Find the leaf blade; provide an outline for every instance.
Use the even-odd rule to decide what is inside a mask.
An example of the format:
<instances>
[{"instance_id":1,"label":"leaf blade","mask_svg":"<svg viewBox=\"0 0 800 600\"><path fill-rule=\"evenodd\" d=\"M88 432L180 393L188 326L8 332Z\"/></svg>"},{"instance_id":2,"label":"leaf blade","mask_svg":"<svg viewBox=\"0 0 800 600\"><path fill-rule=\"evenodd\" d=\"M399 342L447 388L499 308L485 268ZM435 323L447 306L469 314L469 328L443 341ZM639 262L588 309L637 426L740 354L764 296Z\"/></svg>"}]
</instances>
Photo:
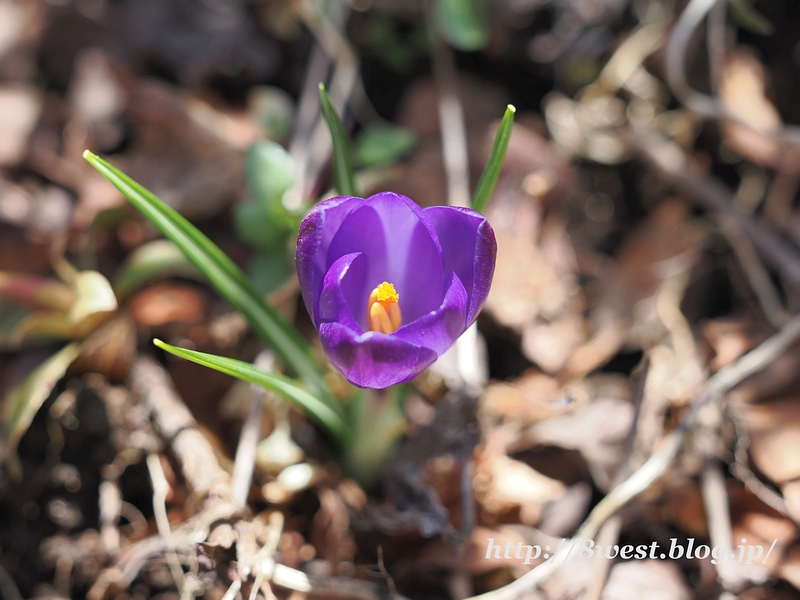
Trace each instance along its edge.
<instances>
[{"instance_id":1,"label":"leaf blade","mask_svg":"<svg viewBox=\"0 0 800 600\"><path fill-rule=\"evenodd\" d=\"M494 143L483 172L472 196L471 208L482 213L491 196L500 174L511 135L516 108L512 105L508 105L506 109L495 137Z\"/></svg>"},{"instance_id":2,"label":"leaf blade","mask_svg":"<svg viewBox=\"0 0 800 600\"><path fill-rule=\"evenodd\" d=\"M351 150L340 119L332 105L324 84L320 83L319 88L323 115L330 130L333 149L333 167L334 185L340 195L351 196L360 196L356 185Z\"/></svg>"},{"instance_id":3,"label":"leaf blade","mask_svg":"<svg viewBox=\"0 0 800 600\"><path fill-rule=\"evenodd\" d=\"M277 309L263 302L238 266L189 221L145 188L106 161L87 150L83 157L105 177L169 239L179 247L187 257L205 276L220 294L246 317L253 329L274 348L284 363L316 391L332 406L336 401L327 393L321 371L309 356L309 345Z\"/></svg>"},{"instance_id":4,"label":"leaf blade","mask_svg":"<svg viewBox=\"0 0 800 600\"><path fill-rule=\"evenodd\" d=\"M3 400L2 411L2 425L8 456L9 471L16 479L22 474L16 451L20 440L28 429L36 414L50 394L55 386L81 352L80 343L73 342L51 356L26 377L22 382L11 390Z\"/></svg>"},{"instance_id":5,"label":"leaf blade","mask_svg":"<svg viewBox=\"0 0 800 600\"><path fill-rule=\"evenodd\" d=\"M337 439L342 444L346 443L348 428L341 413L341 404L338 412L324 402L298 385L287 377L261 369L244 361L177 347L156 339L152 342L158 347L170 353L195 363L260 386L280 394L297 405L307 414L313 418Z\"/></svg>"}]
</instances>

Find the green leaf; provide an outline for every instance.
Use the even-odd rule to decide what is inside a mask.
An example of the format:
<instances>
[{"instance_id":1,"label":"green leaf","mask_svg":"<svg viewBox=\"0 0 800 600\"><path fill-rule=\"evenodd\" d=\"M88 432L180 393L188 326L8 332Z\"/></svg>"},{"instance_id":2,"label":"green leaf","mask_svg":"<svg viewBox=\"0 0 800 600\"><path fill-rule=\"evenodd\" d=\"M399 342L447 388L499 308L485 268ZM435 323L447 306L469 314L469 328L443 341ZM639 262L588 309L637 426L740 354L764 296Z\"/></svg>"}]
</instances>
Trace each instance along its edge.
<instances>
[{"instance_id":1,"label":"green leaf","mask_svg":"<svg viewBox=\"0 0 800 600\"><path fill-rule=\"evenodd\" d=\"M249 201L235 205L234 224L238 238L250 246L261 250L270 251L285 247L290 236L296 234L300 221L287 212L279 213L268 211L260 201Z\"/></svg>"},{"instance_id":2,"label":"green leaf","mask_svg":"<svg viewBox=\"0 0 800 600\"><path fill-rule=\"evenodd\" d=\"M281 201L284 194L293 185L295 169L292 158L282 146L272 141L260 141L250 147L245 156L245 168L249 184L257 200L270 212L284 210Z\"/></svg>"},{"instance_id":3,"label":"green leaf","mask_svg":"<svg viewBox=\"0 0 800 600\"><path fill-rule=\"evenodd\" d=\"M248 273L253 284L259 292L265 295L270 294L278 290L286 281L293 272L289 266L289 260L286 252L274 251L272 252L259 252L254 254L248 262Z\"/></svg>"},{"instance_id":4,"label":"green leaf","mask_svg":"<svg viewBox=\"0 0 800 600\"><path fill-rule=\"evenodd\" d=\"M288 377L267 371L243 361L173 346L155 338L152 342L158 347L177 356L278 393L294 403L326 429L343 446L348 442L348 428L342 415L341 404L331 406L310 393Z\"/></svg>"},{"instance_id":5,"label":"green leaf","mask_svg":"<svg viewBox=\"0 0 800 600\"><path fill-rule=\"evenodd\" d=\"M760 13L752 7L748 0L728 0L731 16L741 27L755 33L762 35L771 35L774 31L774 25Z\"/></svg>"},{"instance_id":6,"label":"green leaf","mask_svg":"<svg viewBox=\"0 0 800 600\"><path fill-rule=\"evenodd\" d=\"M119 298L123 298L147 283L159 279L177 276L196 279L202 279L202 273L187 259L185 254L171 240L159 239L142 244L128 256L115 279L114 290Z\"/></svg>"},{"instance_id":7,"label":"green leaf","mask_svg":"<svg viewBox=\"0 0 800 600\"><path fill-rule=\"evenodd\" d=\"M363 130L356 140L356 157L359 164L365 167L381 167L396 162L409 154L416 144L416 138L413 132L406 128L389 124L381 124L371 126Z\"/></svg>"},{"instance_id":8,"label":"green leaf","mask_svg":"<svg viewBox=\"0 0 800 600\"><path fill-rule=\"evenodd\" d=\"M492 149L471 201L472 208L479 212L483 211L493 191L500 174L511 135L516 108L512 105L508 105L496 134Z\"/></svg>"},{"instance_id":9,"label":"green leaf","mask_svg":"<svg viewBox=\"0 0 800 600\"><path fill-rule=\"evenodd\" d=\"M467 51L473 51L481 49L487 41L489 36L488 22L486 17L485 0L438 0L436 4L438 21L443 35L448 42L457 49Z\"/></svg>"},{"instance_id":10,"label":"green leaf","mask_svg":"<svg viewBox=\"0 0 800 600\"><path fill-rule=\"evenodd\" d=\"M295 114L293 98L287 92L280 88L273 86L254 86L248 95L247 101L249 114L254 121L260 124L262 128L270 138L279 141L286 141L290 137Z\"/></svg>"},{"instance_id":11,"label":"green leaf","mask_svg":"<svg viewBox=\"0 0 800 600\"><path fill-rule=\"evenodd\" d=\"M359 196L355 181L352 157L350 147L344 132L342 122L331 104L324 84L320 82L319 87L323 115L328 125L331 134L333 150L333 167L334 185L340 195L353 196Z\"/></svg>"},{"instance_id":12,"label":"green leaf","mask_svg":"<svg viewBox=\"0 0 800 600\"><path fill-rule=\"evenodd\" d=\"M7 451L9 458L8 463L12 476L18 477L22 474L16 451L19 442L26 432L39 409L72 363L80 353L80 343L71 343L49 358L9 392L4 400L2 408L2 428Z\"/></svg>"},{"instance_id":13,"label":"green leaf","mask_svg":"<svg viewBox=\"0 0 800 600\"><path fill-rule=\"evenodd\" d=\"M274 348L286 366L307 382L330 406L337 402L326 390L321 371L311 358L309 345L277 309L263 301L239 267L202 233L180 214L139 184L106 161L86 150L83 157L102 174L168 238L176 244L193 264L204 274L219 293L244 315L255 331Z\"/></svg>"}]
</instances>

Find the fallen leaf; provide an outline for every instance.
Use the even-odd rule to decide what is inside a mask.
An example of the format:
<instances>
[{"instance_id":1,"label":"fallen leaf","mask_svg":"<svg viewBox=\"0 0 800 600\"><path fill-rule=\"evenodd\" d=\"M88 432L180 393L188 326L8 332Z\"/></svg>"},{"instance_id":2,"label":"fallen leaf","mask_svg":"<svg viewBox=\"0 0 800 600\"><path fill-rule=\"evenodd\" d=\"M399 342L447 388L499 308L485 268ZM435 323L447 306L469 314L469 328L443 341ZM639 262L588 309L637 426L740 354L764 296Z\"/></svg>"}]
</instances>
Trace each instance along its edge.
<instances>
[{"instance_id":1,"label":"fallen leaf","mask_svg":"<svg viewBox=\"0 0 800 600\"><path fill-rule=\"evenodd\" d=\"M646 598L650 600L689 600L692 596L691 591L676 562L650 559L642 561L627 561L618 563L611 568L608 580L600 596L601 600L627 600L631 598Z\"/></svg>"},{"instance_id":2,"label":"fallen leaf","mask_svg":"<svg viewBox=\"0 0 800 600\"><path fill-rule=\"evenodd\" d=\"M130 310L135 321L140 324L152 327L157 327L173 322L179 322L193 324L203 322L206 316L208 307L208 299L204 294L195 288L186 285L169 282L161 282L153 285L135 295L130 302Z\"/></svg>"},{"instance_id":3,"label":"fallen leaf","mask_svg":"<svg viewBox=\"0 0 800 600\"><path fill-rule=\"evenodd\" d=\"M731 147L741 155L759 164L767 166L775 166L782 156L782 147L780 141L765 134L778 134L782 128L782 120L776 109L766 96L764 70L759 60L749 51L738 49L730 54L721 75L719 87L719 96L726 109L747 126L724 120L722 124L723 131Z\"/></svg>"},{"instance_id":4,"label":"fallen leaf","mask_svg":"<svg viewBox=\"0 0 800 600\"><path fill-rule=\"evenodd\" d=\"M2 428L8 460L9 471L17 479L23 474L16 453L17 447L39 409L72 363L80 353L80 344L71 343L49 358L37 368L23 381L12 389L3 400L2 409Z\"/></svg>"}]
</instances>

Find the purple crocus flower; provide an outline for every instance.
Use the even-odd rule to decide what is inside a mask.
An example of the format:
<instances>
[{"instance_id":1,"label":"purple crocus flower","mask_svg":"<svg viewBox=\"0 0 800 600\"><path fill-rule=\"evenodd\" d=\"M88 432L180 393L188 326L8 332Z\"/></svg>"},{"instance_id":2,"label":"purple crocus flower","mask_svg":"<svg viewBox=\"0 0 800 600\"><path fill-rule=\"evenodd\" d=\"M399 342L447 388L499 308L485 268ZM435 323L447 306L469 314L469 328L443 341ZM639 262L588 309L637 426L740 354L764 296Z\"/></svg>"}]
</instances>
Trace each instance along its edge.
<instances>
[{"instance_id":1,"label":"purple crocus flower","mask_svg":"<svg viewBox=\"0 0 800 600\"><path fill-rule=\"evenodd\" d=\"M330 362L353 384L360 387L381 388L413 379L447 350L475 319L488 294L495 266L496 244L493 230L481 214L466 208L439 206L422 209L409 198L389 191L366 198L340 196L321 202L303 220L299 233L296 258L299 281L306 306L319 332L323 348Z\"/></svg>"}]
</instances>

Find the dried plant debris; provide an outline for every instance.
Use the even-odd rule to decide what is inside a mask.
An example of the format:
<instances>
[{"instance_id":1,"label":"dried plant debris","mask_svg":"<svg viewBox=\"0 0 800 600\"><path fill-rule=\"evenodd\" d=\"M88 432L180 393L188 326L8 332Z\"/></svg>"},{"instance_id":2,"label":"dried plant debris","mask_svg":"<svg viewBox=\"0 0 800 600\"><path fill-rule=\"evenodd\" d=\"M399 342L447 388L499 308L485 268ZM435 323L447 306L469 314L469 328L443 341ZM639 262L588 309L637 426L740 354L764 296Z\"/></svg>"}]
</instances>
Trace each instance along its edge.
<instances>
[{"instance_id":1,"label":"dried plant debris","mask_svg":"<svg viewBox=\"0 0 800 600\"><path fill-rule=\"evenodd\" d=\"M16 598L428 599L689 598L791 599L800 595L800 319L799 122L800 12L794 2L611 0L392 1L364 0L232 2L0 0L0 596ZM494 230L498 251L493 283L479 320L444 358L399 391L371 398L394 402L392 427L371 416L337 442L280 395L167 355L152 340L253 363L265 347L243 316L217 294L213 283L81 157L85 149L101 155L185 216L238 266L249 268L258 290L310 343L301 347L322 366L325 354L302 302L292 259L300 221L337 183L317 90L324 82L357 158L355 182L366 196L389 190L409 196L425 209L473 192L489 155L507 102L517 111L502 171L484 215ZM317 382L342 414L356 414L363 399L331 368ZM365 431L374 437L361 456L391 451L391 459L366 478L342 457ZM292 364L275 364L274 371L292 377Z\"/></svg>"}]
</instances>

